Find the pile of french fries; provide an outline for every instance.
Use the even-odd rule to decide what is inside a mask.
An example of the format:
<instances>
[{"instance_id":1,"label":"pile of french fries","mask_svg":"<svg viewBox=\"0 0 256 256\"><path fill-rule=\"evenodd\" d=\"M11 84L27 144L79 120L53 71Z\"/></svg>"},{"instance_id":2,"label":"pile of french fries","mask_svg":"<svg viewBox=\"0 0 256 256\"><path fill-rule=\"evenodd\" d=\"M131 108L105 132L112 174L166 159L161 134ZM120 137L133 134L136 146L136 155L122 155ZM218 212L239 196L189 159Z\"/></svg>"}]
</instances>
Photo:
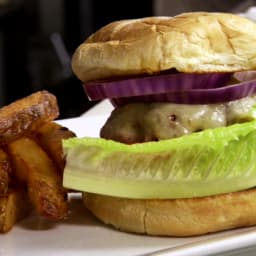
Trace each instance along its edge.
<instances>
[{"instance_id":1,"label":"pile of french fries","mask_svg":"<svg viewBox=\"0 0 256 256\"><path fill-rule=\"evenodd\" d=\"M74 133L52 121L59 116L59 112L57 102L55 96L46 91L41 91L14 102L0 109L0 233L8 232L12 228L16 222L25 217L34 209L41 216L54 220L64 219L67 215L68 211L67 198L67 192L62 186L62 179L65 160L62 149L62 139L75 136Z\"/></svg>"}]
</instances>

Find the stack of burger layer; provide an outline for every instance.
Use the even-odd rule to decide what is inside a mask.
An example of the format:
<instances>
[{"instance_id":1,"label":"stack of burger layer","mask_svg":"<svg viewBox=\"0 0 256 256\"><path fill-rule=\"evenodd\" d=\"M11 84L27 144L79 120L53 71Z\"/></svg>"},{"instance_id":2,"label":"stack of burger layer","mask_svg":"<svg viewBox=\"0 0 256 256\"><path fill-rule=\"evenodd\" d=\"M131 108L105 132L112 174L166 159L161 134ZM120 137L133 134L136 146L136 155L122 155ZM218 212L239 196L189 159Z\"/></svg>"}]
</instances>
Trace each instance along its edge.
<instances>
[{"instance_id":1,"label":"stack of burger layer","mask_svg":"<svg viewBox=\"0 0 256 256\"><path fill-rule=\"evenodd\" d=\"M256 224L256 161L256 137L255 104L256 82L253 78L256 65L256 24L242 17L225 13L214 13L196 12L183 14L173 17L153 17L134 20L117 21L107 25L92 35L80 45L74 54L72 64L74 72L83 83L87 95L93 100L110 99L115 108L101 131L101 139L77 138L66 140L63 145L67 156L67 162L64 174L64 185L70 188L84 191L84 203L102 221L122 230L153 235L186 236L202 234Z\"/></svg>"}]
</instances>

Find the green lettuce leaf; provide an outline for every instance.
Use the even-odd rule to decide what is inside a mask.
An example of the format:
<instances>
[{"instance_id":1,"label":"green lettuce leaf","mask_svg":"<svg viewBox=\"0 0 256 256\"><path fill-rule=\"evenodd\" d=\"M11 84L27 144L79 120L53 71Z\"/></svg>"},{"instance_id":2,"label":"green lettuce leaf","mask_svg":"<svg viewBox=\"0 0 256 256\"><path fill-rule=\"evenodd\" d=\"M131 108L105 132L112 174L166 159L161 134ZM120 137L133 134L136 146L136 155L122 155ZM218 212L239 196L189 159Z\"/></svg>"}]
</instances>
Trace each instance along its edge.
<instances>
[{"instance_id":1,"label":"green lettuce leaf","mask_svg":"<svg viewBox=\"0 0 256 256\"><path fill-rule=\"evenodd\" d=\"M71 138L63 141L63 147L67 158L63 183L65 187L76 190L129 198L158 198L158 199L199 197L248 189L256 185L256 120L245 123L203 131L174 139L128 145L108 140L97 138Z\"/></svg>"}]
</instances>

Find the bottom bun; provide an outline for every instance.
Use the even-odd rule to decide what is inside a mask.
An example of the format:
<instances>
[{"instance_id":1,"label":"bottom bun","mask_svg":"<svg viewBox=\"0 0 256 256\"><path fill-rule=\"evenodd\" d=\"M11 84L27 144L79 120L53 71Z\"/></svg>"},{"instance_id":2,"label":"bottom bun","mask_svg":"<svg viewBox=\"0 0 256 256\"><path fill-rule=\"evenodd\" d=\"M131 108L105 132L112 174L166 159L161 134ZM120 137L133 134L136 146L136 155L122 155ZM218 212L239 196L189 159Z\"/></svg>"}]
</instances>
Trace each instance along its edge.
<instances>
[{"instance_id":1,"label":"bottom bun","mask_svg":"<svg viewBox=\"0 0 256 256\"><path fill-rule=\"evenodd\" d=\"M88 193L84 193L83 199L86 206L95 216L105 223L112 225L116 228L124 231L151 235L168 236L187 236L198 235L230 229L254 225L256 224L256 189L250 189L244 191L224 194L215 196L211 196L199 198L186 199L154 200L128 199Z\"/></svg>"}]
</instances>

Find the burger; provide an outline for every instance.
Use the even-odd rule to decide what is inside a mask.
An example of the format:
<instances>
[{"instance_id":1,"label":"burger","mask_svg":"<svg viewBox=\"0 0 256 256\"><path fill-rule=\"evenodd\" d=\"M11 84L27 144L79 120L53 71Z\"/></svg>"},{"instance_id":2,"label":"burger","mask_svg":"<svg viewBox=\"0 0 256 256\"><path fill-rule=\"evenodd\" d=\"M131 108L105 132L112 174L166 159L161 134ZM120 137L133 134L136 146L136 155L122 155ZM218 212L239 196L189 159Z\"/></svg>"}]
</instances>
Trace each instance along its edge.
<instances>
[{"instance_id":1,"label":"burger","mask_svg":"<svg viewBox=\"0 0 256 256\"><path fill-rule=\"evenodd\" d=\"M100 138L71 138L63 142L66 158L66 165L64 173L64 186L83 192L83 203L101 221L123 231L152 235L167 236L187 236L198 235L256 224L256 95L256 80L254 80L256 64L256 24L245 18L233 14L221 13L193 12L178 15L174 17L151 17L113 22L98 30L77 48L72 59L72 66L75 74L82 81L86 93L91 100L109 99L115 107L100 132Z\"/></svg>"}]
</instances>

